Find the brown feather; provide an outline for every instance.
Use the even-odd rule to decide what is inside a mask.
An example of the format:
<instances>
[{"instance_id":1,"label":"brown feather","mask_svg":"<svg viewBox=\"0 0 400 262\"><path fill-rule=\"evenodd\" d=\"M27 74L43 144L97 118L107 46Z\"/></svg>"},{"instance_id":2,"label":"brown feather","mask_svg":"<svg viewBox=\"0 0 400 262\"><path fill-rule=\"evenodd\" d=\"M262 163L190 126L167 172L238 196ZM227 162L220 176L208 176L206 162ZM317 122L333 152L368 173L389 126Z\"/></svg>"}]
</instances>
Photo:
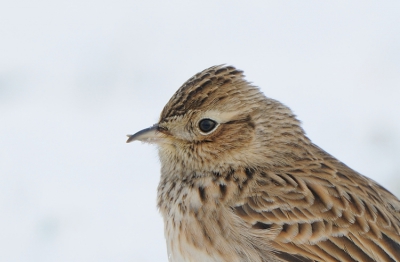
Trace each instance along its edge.
<instances>
[{"instance_id":1,"label":"brown feather","mask_svg":"<svg viewBox=\"0 0 400 262\"><path fill-rule=\"evenodd\" d=\"M255 262L278 261L400 261L400 202L395 196L372 180L357 173L312 143L307 137L291 110L279 102L264 96L259 90L244 79L243 72L230 66L214 66L193 76L174 94L162 111L153 140L141 140L157 143L162 166L161 179L158 190L158 206L165 222L165 231L170 261L231 261L235 262L248 261ZM203 119L210 119L216 123L214 129L209 132L200 130L199 122ZM144 137L143 131L131 137L130 141Z\"/></svg>"}]
</instances>

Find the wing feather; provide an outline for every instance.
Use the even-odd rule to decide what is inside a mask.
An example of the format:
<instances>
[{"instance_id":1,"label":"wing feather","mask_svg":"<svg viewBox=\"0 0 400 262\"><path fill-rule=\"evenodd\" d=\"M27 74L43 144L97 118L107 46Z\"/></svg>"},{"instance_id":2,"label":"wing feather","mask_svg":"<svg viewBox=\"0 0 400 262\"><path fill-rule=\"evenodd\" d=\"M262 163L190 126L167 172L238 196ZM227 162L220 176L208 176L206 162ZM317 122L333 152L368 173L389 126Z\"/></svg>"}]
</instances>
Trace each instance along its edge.
<instances>
[{"instance_id":1,"label":"wing feather","mask_svg":"<svg viewBox=\"0 0 400 262\"><path fill-rule=\"evenodd\" d=\"M326 154L319 163L317 168L314 162L312 168L304 167L300 169L274 172L264 170L253 185L256 189L240 201L240 205L233 207L234 213L256 230L277 230L271 245L276 248L278 256L284 261L400 261L400 202L396 197L373 181L360 175Z\"/></svg>"}]
</instances>

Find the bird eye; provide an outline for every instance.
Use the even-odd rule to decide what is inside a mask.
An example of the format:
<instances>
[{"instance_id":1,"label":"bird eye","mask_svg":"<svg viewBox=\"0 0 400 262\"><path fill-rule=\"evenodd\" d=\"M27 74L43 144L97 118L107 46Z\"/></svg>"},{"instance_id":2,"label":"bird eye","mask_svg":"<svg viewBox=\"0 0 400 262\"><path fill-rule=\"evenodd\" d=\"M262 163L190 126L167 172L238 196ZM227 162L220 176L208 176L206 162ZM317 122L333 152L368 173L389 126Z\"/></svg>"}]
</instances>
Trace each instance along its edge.
<instances>
[{"instance_id":1,"label":"bird eye","mask_svg":"<svg viewBox=\"0 0 400 262\"><path fill-rule=\"evenodd\" d=\"M208 119L202 119L199 123L199 127L202 132L207 133L211 132L216 126L217 124L214 120Z\"/></svg>"}]
</instances>

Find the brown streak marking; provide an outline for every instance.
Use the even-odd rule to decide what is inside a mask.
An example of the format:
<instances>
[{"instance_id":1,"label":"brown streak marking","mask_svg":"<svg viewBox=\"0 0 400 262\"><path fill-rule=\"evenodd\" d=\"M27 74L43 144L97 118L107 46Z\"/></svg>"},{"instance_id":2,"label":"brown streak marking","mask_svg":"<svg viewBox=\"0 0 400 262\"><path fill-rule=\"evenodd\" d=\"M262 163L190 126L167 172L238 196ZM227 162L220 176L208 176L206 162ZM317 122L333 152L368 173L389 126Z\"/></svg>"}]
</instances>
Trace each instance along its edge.
<instances>
[{"instance_id":1,"label":"brown streak marking","mask_svg":"<svg viewBox=\"0 0 400 262\"><path fill-rule=\"evenodd\" d=\"M203 204L206 200L206 195L205 188L201 187L199 187L198 190L200 198Z\"/></svg>"}]
</instances>

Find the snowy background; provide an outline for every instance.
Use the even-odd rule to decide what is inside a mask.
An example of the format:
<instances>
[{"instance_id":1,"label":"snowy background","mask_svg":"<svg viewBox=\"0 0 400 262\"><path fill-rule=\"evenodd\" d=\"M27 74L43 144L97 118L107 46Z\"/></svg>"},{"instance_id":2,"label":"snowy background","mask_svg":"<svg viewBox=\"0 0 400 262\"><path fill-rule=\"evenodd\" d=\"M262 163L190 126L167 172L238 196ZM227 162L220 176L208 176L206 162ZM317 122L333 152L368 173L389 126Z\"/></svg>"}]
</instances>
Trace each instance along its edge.
<instances>
[{"instance_id":1,"label":"snowy background","mask_svg":"<svg viewBox=\"0 0 400 262\"><path fill-rule=\"evenodd\" d=\"M1 1L0 9L0 261L141 261L167 261L162 220L156 209L156 191L160 168L155 147L139 143L126 144L126 134L135 132L156 122L164 105L180 85L194 74L212 65L226 63L244 70L248 80L261 87L265 95L279 100L291 107L302 121L307 134L318 145L356 170L376 180L400 196L400 1L336 1L332 3L317 1L114 1Z\"/></svg>"}]
</instances>

